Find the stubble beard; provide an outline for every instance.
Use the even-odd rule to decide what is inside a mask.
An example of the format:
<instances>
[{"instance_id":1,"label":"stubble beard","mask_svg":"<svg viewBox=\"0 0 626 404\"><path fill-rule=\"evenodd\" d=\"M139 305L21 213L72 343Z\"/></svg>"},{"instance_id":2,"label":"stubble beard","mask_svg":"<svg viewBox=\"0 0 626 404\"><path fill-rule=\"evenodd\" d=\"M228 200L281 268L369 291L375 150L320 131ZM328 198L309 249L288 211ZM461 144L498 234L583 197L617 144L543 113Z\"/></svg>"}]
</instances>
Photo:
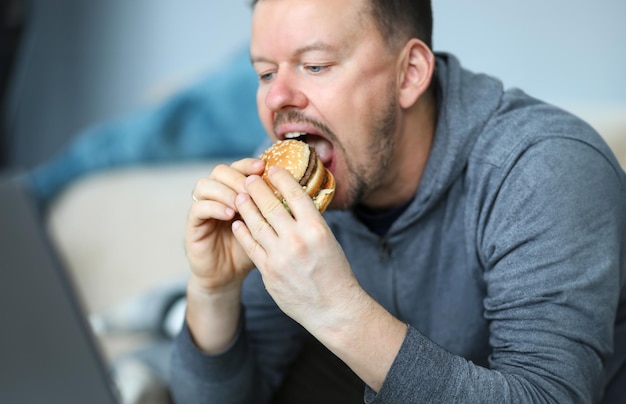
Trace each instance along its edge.
<instances>
[{"instance_id":1,"label":"stubble beard","mask_svg":"<svg viewBox=\"0 0 626 404\"><path fill-rule=\"evenodd\" d=\"M373 135L370 139L370 143L366 148L368 157L366 161L355 165L350 159L346 158L347 168L350 174L350 182L346 195L344 208L350 208L367 200L369 196L382 187L387 179L387 172L392 162L396 147L396 138L395 133L398 121L398 106L395 88L393 87L388 93L386 106L379 115L373 116L369 125L370 131Z\"/></svg>"},{"instance_id":2,"label":"stubble beard","mask_svg":"<svg viewBox=\"0 0 626 404\"><path fill-rule=\"evenodd\" d=\"M275 128L279 123L290 122L300 122L310 124L322 131L333 143L335 147L339 148L345 159L349 177L341 186L347 188L340 206L332 206L332 209L349 209L364 201L385 183L388 169L392 162L396 147L396 138L395 133L398 121L398 106L396 92L394 85L390 83L385 107L379 114L372 116L368 126L371 136L367 137L370 143L366 147L367 155L364 162L356 162L349 158L349 152L339 140L337 136L329 127L322 123L304 116L301 112L292 110L276 115Z\"/></svg>"}]
</instances>

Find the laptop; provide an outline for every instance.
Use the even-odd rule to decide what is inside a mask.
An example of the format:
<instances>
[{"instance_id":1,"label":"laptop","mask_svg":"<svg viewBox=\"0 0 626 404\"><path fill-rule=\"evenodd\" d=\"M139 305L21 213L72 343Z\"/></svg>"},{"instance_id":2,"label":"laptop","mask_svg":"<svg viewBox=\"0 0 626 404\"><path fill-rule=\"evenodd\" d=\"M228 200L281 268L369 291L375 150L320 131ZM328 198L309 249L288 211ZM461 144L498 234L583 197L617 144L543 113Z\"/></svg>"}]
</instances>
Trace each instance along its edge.
<instances>
[{"instance_id":1,"label":"laptop","mask_svg":"<svg viewBox=\"0 0 626 404\"><path fill-rule=\"evenodd\" d=\"M40 221L34 201L20 183L0 175L0 403L14 404L61 403L118 403L118 397L108 370L77 294L68 275L62 267Z\"/></svg>"}]
</instances>

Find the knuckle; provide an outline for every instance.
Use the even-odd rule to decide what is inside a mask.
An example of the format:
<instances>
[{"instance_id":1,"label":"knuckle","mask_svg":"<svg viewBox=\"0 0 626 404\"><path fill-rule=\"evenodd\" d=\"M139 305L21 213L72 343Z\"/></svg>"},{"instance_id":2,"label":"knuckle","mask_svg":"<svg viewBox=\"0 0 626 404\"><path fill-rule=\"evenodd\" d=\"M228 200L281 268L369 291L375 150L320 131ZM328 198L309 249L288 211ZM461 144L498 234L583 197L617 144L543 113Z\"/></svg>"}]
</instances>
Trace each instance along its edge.
<instances>
[{"instance_id":1,"label":"knuckle","mask_svg":"<svg viewBox=\"0 0 626 404\"><path fill-rule=\"evenodd\" d=\"M250 257L251 257L255 256L256 252L257 252L259 247L257 243L249 243L246 247L246 254Z\"/></svg>"},{"instance_id":2,"label":"knuckle","mask_svg":"<svg viewBox=\"0 0 626 404\"><path fill-rule=\"evenodd\" d=\"M188 212L188 220L195 218L197 218L199 215L199 211L200 207L198 206L201 204L197 203L191 203Z\"/></svg>"},{"instance_id":3,"label":"knuckle","mask_svg":"<svg viewBox=\"0 0 626 404\"><path fill-rule=\"evenodd\" d=\"M210 178L219 178L225 174L225 173L231 169L229 166L224 163L219 163L214 167L212 172Z\"/></svg>"},{"instance_id":4,"label":"knuckle","mask_svg":"<svg viewBox=\"0 0 626 404\"><path fill-rule=\"evenodd\" d=\"M263 201L261 206L258 206L265 217L272 215L285 209L282 203L278 198L269 198L265 201Z\"/></svg>"},{"instance_id":5,"label":"knuckle","mask_svg":"<svg viewBox=\"0 0 626 404\"><path fill-rule=\"evenodd\" d=\"M265 221L263 220L259 220L254 226L253 230L253 234L258 234L256 235L262 234L267 231L271 230L271 226Z\"/></svg>"},{"instance_id":6,"label":"knuckle","mask_svg":"<svg viewBox=\"0 0 626 404\"><path fill-rule=\"evenodd\" d=\"M296 256L300 256L304 255L308 252L309 248L307 243L300 237L295 236L297 237L291 237L290 242L290 248Z\"/></svg>"},{"instance_id":7,"label":"knuckle","mask_svg":"<svg viewBox=\"0 0 626 404\"><path fill-rule=\"evenodd\" d=\"M291 200L296 200L301 199L306 196L308 197L308 196L304 191L303 187L299 186L294 186L289 188L287 191L287 197Z\"/></svg>"},{"instance_id":8,"label":"knuckle","mask_svg":"<svg viewBox=\"0 0 626 404\"><path fill-rule=\"evenodd\" d=\"M207 185L210 181L210 179L206 177L203 177L196 181L195 189L198 190L206 187Z\"/></svg>"},{"instance_id":9,"label":"knuckle","mask_svg":"<svg viewBox=\"0 0 626 404\"><path fill-rule=\"evenodd\" d=\"M318 221L313 222L308 224L307 229L307 235L315 242L323 241L329 239L328 229L325 224Z\"/></svg>"}]
</instances>

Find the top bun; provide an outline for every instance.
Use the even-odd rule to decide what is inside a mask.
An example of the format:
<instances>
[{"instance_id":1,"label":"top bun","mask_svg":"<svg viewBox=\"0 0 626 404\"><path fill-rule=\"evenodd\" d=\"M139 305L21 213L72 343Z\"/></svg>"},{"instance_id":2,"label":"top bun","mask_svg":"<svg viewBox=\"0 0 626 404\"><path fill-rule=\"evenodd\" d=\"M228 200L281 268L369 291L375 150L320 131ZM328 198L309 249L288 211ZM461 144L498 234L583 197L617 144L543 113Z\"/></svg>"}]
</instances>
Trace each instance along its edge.
<instances>
[{"instance_id":1,"label":"top bun","mask_svg":"<svg viewBox=\"0 0 626 404\"><path fill-rule=\"evenodd\" d=\"M301 141L290 139L291 140L279 141L275 143L261 154L260 159L265 161L266 165L263 177L267 182L268 171L272 167L277 166L282 167L289 171L298 182L304 177L310 162L312 151L309 145Z\"/></svg>"}]
</instances>

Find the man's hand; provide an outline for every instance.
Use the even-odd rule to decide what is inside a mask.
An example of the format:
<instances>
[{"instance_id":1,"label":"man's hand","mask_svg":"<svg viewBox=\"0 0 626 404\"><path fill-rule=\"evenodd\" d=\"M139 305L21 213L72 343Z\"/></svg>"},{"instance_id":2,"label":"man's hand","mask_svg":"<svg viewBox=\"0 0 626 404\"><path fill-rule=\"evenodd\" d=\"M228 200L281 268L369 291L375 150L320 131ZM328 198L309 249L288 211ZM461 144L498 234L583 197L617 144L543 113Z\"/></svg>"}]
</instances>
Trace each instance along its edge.
<instances>
[{"instance_id":1,"label":"man's hand","mask_svg":"<svg viewBox=\"0 0 626 404\"><path fill-rule=\"evenodd\" d=\"M245 159L236 162L229 166L222 164L216 166L210 176L198 181L193 191L194 202L189 212L186 234L186 252L197 286L209 292L217 291L235 284L240 284L248 273L254 266L232 234L231 222L236 215L237 209L235 201L237 195L246 192L245 183L247 175L263 173L264 164L260 160L252 159Z\"/></svg>"},{"instance_id":2,"label":"man's hand","mask_svg":"<svg viewBox=\"0 0 626 404\"><path fill-rule=\"evenodd\" d=\"M257 175L249 176L245 181L245 191L236 196L235 205L243 220L233 221L233 231L239 242L261 273L266 288L281 309L304 327L349 365L363 380L375 390L380 388L406 334L406 326L392 316L370 297L359 285L341 248L325 221L302 188L287 171L281 168L272 168L269 173L270 181L286 199L291 215L263 180Z\"/></svg>"},{"instance_id":3,"label":"man's hand","mask_svg":"<svg viewBox=\"0 0 626 404\"><path fill-rule=\"evenodd\" d=\"M233 230L240 243L261 273L265 286L280 308L287 314L313 332L316 328L329 326L340 319L326 317L339 315L338 307L345 303L344 296L361 293L361 289L353 274L340 246L310 198L285 169L274 168L270 170L270 179L285 198L291 213L283 205L259 176L250 176L245 180L246 191L236 196L236 206L243 220L233 222Z\"/></svg>"},{"instance_id":4,"label":"man's hand","mask_svg":"<svg viewBox=\"0 0 626 404\"><path fill-rule=\"evenodd\" d=\"M199 348L208 353L217 353L227 346L235 336L240 313L240 298L242 282L254 266L252 262L233 235L231 228L231 224L238 211L235 201L237 195L246 192L245 183L247 175L260 174L264 171L264 163L256 159L243 159L230 165L217 165L210 176L197 182L192 194L194 201L189 212L186 233L186 251L192 272L187 289L187 322L193 338Z\"/></svg>"}]
</instances>

